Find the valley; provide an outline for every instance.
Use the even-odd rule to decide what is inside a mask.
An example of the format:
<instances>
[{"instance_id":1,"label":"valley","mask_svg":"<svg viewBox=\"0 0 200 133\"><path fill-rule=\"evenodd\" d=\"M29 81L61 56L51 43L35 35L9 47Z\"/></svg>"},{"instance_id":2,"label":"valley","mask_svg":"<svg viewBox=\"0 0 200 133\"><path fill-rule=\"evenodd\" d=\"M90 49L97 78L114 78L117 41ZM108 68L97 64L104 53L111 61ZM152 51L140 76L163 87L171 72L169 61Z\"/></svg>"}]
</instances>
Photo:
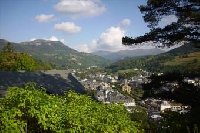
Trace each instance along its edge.
<instances>
[{"instance_id":1,"label":"valley","mask_svg":"<svg viewBox=\"0 0 200 133\"><path fill-rule=\"evenodd\" d=\"M182 47L180 47L170 51L156 55L133 57L126 58L109 64L104 67L100 66L92 65L88 67L72 67L72 69L60 67L53 65L45 70L43 70L41 66L36 68L27 73L28 68L23 70L24 67L19 67L17 71L0 71L1 78L0 79L1 84L0 89L0 96L5 97L8 93L10 87L23 87L31 83L35 84L37 88L43 88L47 94L54 95L58 95L62 96L66 93L71 91L89 96L94 100L106 105L109 104L123 104L123 106L129 113L133 117L134 121L140 121L142 118L142 127L146 130L158 130L165 120L169 119L168 112L169 110L173 115L177 115L178 119L183 115L188 115L196 113L198 110L197 106L200 104L199 94L198 90L200 86L199 73L199 60L200 55L198 50L193 48L188 53L181 51ZM5 45L1 54L11 55L15 53L14 49L19 49L17 43L16 45L11 44L11 46L7 46ZM46 61L43 56L39 56L30 55L39 60L41 65L45 62L50 63L47 59ZM23 43L32 47L36 47L35 42L39 43L41 40L37 40L32 44ZM50 51L44 54L44 56L54 56ZM153 129L152 126L159 122L156 129ZM74 57L68 56L68 60L74 60ZM4 48L10 48L13 45L13 50L7 50ZM71 56L71 51L64 51L67 53ZM46 41L42 41L45 44L39 44L46 46ZM135 115L144 115L139 118ZM196 121L200 118L195 118L194 121ZM73 64L68 64L69 66L73 66ZM52 44L56 42L48 42ZM36 50L32 49L32 53ZM58 51L62 53L62 50ZM185 100L189 98L191 100ZM168 124L172 124L169 121Z\"/></svg>"},{"instance_id":2,"label":"valley","mask_svg":"<svg viewBox=\"0 0 200 133\"><path fill-rule=\"evenodd\" d=\"M200 133L200 88L200 0L92 0L0 0L0 122L0 132L5 133Z\"/></svg>"}]
</instances>

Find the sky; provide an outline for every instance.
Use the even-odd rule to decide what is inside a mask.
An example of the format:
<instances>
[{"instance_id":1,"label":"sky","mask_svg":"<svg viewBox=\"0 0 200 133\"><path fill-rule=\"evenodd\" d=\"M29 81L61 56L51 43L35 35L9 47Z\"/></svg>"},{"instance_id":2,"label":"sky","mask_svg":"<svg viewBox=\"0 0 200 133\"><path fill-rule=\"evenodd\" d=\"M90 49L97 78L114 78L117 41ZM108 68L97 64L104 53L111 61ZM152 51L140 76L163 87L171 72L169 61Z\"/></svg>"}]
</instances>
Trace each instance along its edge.
<instances>
[{"instance_id":1,"label":"sky","mask_svg":"<svg viewBox=\"0 0 200 133\"><path fill-rule=\"evenodd\" d=\"M0 38L5 39L12 42L17 42L32 41L36 39L44 39L54 41L61 41L66 45L79 51L86 52L92 52L101 50L114 51L123 50L128 48L123 46L121 40L123 36L129 36L136 37L144 34L149 31L149 29L143 19L138 7L139 5L146 4L146 0L0 0ZM167 23L168 19L164 19L162 23ZM148 48L148 45L143 47Z\"/></svg>"}]
</instances>

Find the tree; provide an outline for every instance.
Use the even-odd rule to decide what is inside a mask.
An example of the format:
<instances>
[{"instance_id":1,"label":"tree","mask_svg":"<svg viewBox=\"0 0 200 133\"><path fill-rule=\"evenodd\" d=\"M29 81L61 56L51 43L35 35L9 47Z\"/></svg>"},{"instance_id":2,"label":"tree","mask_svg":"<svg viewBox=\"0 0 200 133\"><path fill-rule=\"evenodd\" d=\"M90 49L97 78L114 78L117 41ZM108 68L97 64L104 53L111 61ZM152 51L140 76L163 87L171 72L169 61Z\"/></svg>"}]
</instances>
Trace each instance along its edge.
<instances>
[{"instance_id":1,"label":"tree","mask_svg":"<svg viewBox=\"0 0 200 133\"><path fill-rule=\"evenodd\" d=\"M16 132L25 133L40 132L44 133L59 132L65 132L72 133L76 132L97 133L105 132L110 133L114 133L118 132L125 133L130 133L143 132L143 129L140 128L140 123L136 121L132 121L128 112L123 105L110 104L108 105L94 101L89 97L85 95L78 94L72 91L67 92L65 95L61 96L53 95L49 95L45 93L45 89L37 86L36 84L30 83L22 87L15 87L9 88L6 97L0 99L0 132Z\"/></svg>"},{"instance_id":2,"label":"tree","mask_svg":"<svg viewBox=\"0 0 200 133\"><path fill-rule=\"evenodd\" d=\"M144 14L143 18L146 23L148 23L148 27L152 30L149 32L142 36L134 38L128 37L126 36L122 38L122 41L123 45L135 45L144 42L153 41L162 43L162 46L167 46L169 47L175 45L177 42L186 41L192 42L198 45L199 45L200 39L200 9L199 11L200 5L200 1L198 0L148 0L147 5L143 5L139 6L139 8L142 14ZM169 25L168 25L163 28L158 27L158 25L161 19L170 15L175 15L177 18L177 22L174 22Z\"/></svg>"},{"instance_id":3,"label":"tree","mask_svg":"<svg viewBox=\"0 0 200 133\"><path fill-rule=\"evenodd\" d=\"M6 52L0 52L0 70L7 71L16 71L20 70L31 71L35 69L36 62L35 61L31 56L25 53L11 52L12 51L8 52L8 51Z\"/></svg>"},{"instance_id":4,"label":"tree","mask_svg":"<svg viewBox=\"0 0 200 133\"><path fill-rule=\"evenodd\" d=\"M143 128L145 128L145 130L148 130L149 126L150 126L148 122L148 118L147 111L144 107L138 106L136 106L132 108L131 119L134 121L138 121L136 122L141 123Z\"/></svg>"},{"instance_id":5,"label":"tree","mask_svg":"<svg viewBox=\"0 0 200 133\"><path fill-rule=\"evenodd\" d=\"M18 70L22 70L31 71L35 69L36 65L36 61L29 55L25 53L18 53L19 57L17 61L17 67L16 65L17 69Z\"/></svg>"},{"instance_id":6,"label":"tree","mask_svg":"<svg viewBox=\"0 0 200 133\"><path fill-rule=\"evenodd\" d=\"M47 70L52 69L52 66L54 65L44 62L34 59L32 56L28 55L30 54L17 52L13 49L15 48L13 46L9 41L2 49L0 52L0 70L7 71L16 71L23 70L27 71L38 70Z\"/></svg>"}]
</instances>

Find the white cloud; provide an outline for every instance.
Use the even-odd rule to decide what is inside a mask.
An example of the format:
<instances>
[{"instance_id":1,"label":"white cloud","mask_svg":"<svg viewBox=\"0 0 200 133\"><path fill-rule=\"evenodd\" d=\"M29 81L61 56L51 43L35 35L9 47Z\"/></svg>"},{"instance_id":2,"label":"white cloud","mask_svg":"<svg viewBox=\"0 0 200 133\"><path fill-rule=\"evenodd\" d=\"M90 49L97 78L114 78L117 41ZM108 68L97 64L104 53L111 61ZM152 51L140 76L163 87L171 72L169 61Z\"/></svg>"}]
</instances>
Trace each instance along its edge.
<instances>
[{"instance_id":1,"label":"white cloud","mask_svg":"<svg viewBox=\"0 0 200 133\"><path fill-rule=\"evenodd\" d=\"M58 38L54 37L56 36L52 36L47 40L52 41L59 41Z\"/></svg>"},{"instance_id":2,"label":"white cloud","mask_svg":"<svg viewBox=\"0 0 200 133\"><path fill-rule=\"evenodd\" d=\"M116 51L121 50L125 48L122 44L122 38L124 35L125 31L119 27L112 27L108 28L105 32L102 33L97 41L96 49L103 50Z\"/></svg>"},{"instance_id":3,"label":"white cloud","mask_svg":"<svg viewBox=\"0 0 200 133\"><path fill-rule=\"evenodd\" d=\"M131 20L126 18L127 19L123 19L120 23L120 27L126 27L130 25L131 24Z\"/></svg>"},{"instance_id":4,"label":"white cloud","mask_svg":"<svg viewBox=\"0 0 200 133\"><path fill-rule=\"evenodd\" d=\"M78 47L76 49L83 52L90 52L102 50L109 51L116 51L128 49L128 47L123 46L122 43L122 38L125 34L126 30L125 32L124 26L126 26L130 25L130 20L128 19L123 19L119 24L121 25L117 26L112 26L107 29L102 33L101 34L99 38L94 40L90 43L88 44L84 44L78 45Z\"/></svg>"},{"instance_id":5,"label":"white cloud","mask_svg":"<svg viewBox=\"0 0 200 133\"><path fill-rule=\"evenodd\" d=\"M90 43L89 45L87 44L80 44L73 49L76 49L81 52L84 52L88 53L92 52L92 49L90 47Z\"/></svg>"},{"instance_id":6,"label":"white cloud","mask_svg":"<svg viewBox=\"0 0 200 133\"><path fill-rule=\"evenodd\" d=\"M73 33L77 33L81 31L81 27L80 27L76 25L72 22L63 22L59 24L55 24L54 27L57 31L58 30L66 32L72 34Z\"/></svg>"},{"instance_id":7,"label":"white cloud","mask_svg":"<svg viewBox=\"0 0 200 133\"><path fill-rule=\"evenodd\" d=\"M74 18L76 18L82 16L96 16L101 14L106 11L106 9L104 5L102 4L100 0L60 0L55 6L54 8L59 12L69 15Z\"/></svg>"},{"instance_id":8,"label":"white cloud","mask_svg":"<svg viewBox=\"0 0 200 133\"><path fill-rule=\"evenodd\" d=\"M54 17L54 15L52 14L47 15L43 14L39 14L41 15L37 15L35 18L37 21L42 23L43 22L47 22L53 19Z\"/></svg>"},{"instance_id":9,"label":"white cloud","mask_svg":"<svg viewBox=\"0 0 200 133\"><path fill-rule=\"evenodd\" d=\"M64 39L60 39L61 42L64 43L65 43L65 40Z\"/></svg>"},{"instance_id":10,"label":"white cloud","mask_svg":"<svg viewBox=\"0 0 200 133\"><path fill-rule=\"evenodd\" d=\"M36 38L31 38L30 41L32 41L36 40Z\"/></svg>"},{"instance_id":11,"label":"white cloud","mask_svg":"<svg viewBox=\"0 0 200 133\"><path fill-rule=\"evenodd\" d=\"M64 39L58 39L57 37L53 36L52 36L48 39L46 40L53 41L59 41L63 43L65 42Z\"/></svg>"},{"instance_id":12,"label":"white cloud","mask_svg":"<svg viewBox=\"0 0 200 133\"><path fill-rule=\"evenodd\" d=\"M62 38L60 39L54 36L49 37L51 38L42 38L42 39L50 41L59 41L63 43L66 41ZM34 41L38 39L35 38L31 38L30 41Z\"/></svg>"}]
</instances>

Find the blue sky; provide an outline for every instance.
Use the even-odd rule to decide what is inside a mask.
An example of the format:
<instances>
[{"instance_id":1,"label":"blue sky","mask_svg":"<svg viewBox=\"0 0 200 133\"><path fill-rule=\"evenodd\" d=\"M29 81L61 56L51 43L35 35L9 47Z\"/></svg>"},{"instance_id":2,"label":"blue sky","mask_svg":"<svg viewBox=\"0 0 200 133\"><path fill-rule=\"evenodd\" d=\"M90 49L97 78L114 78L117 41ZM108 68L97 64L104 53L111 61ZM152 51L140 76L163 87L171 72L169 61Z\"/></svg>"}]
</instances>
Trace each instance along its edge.
<instances>
[{"instance_id":1,"label":"blue sky","mask_svg":"<svg viewBox=\"0 0 200 133\"><path fill-rule=\"evenodd\" d=\"M138 6L146 3L146 0L0 0L0 38L8 40L8 41L17 42L27 41L37 39L45 39L54 41L59 40L63 42L67 45L80 51L89 52L101 50L117 51L118 50L127 49L121 45L121 37L125 35L129 35L135 37L143 34L149 31L149 30L143 20L142 15L139 10Z\"/></svg>"}]
</instances>

